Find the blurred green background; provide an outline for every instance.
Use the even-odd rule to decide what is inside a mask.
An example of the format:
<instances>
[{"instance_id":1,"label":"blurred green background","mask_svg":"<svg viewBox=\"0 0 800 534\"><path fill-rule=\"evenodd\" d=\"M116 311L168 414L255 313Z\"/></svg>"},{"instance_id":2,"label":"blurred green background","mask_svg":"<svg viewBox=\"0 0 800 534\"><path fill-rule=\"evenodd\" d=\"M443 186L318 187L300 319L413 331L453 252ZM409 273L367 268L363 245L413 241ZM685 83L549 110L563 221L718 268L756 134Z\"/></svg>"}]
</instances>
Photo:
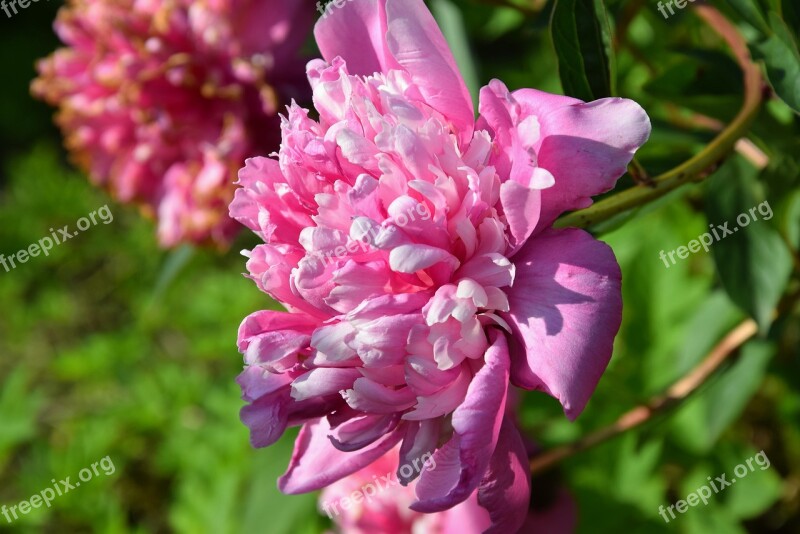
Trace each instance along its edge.
<instances>
[{"instance_id":1,"label":"blurred green background","mask_svg":"<svg viewBox=\"0 0 800 534\"><path fill-rule=\"evenodd\" d=\"M48 108L28 96L34 60L50 53L58 44L51 27L58 3L38 2L10 19L0 12L0 252L7 256L108 203L114 223L95 227L8 273L0 269L0 505L12 506L60 480L110 455L117 472L103 475L10 524L0 515L0 532L320 532L329 526L316 512L315 495L283 497L274 485L289 460L292 435L267 450L253 451L237 414L242 404L234 379L243 366L235 345L237 324L249 313L272 305L242 275L244 260L237 252L256 243L244 233L229 252L188 249L160 251L153 226L132 207L115 204L69 165ZM770 159L763 171L734 155L705 183L685 188L596 232L613 247L623 268L625 315L612 362L586 412L573 424L564 419L556 402L537 392L523 396L522 427L545 448L568 442L614 421L620 414L661 391L693 367L723 335L744 318L748 301L763 306L764 289L745 280L733 285L726 266L742 261L780 285L778 294L796 288L800 229L800 133L797 114L776 98L764 106L748 138ZM580 454L534 480L534 502L544 506L563 484L579 502L579 532L800 532L800 318L795 307L751 341L685 405L620 438ZM612 28L626 28L616 47L616 94L638 100L653 119L653 136L638 158L651 175L669 169L700 150L715 134L691 122L691 111L728 122L741 105L741 74L719 39L687 8L665 21L652 2L607 1ZM455 2L430 2L474 88L497 76L513 89L526 86L562 93L548 24L552 2ZM666 270L658 251L676 249L705 231L709 223L733 219L753 202L769 201L776 217L753 226L751 240L779 236L796 268L792 280L774 281L777 258L761 256L743 240L718 243L711 254L698 253ZM763 449L772 465L666 524L658 514L658 506L672 504L715 476L725 473ZM758 23L719 2L752 44L759 40ZM764 11L784 9L780 1L738 2L733 7L751 4ZM735 186L748 195L724 194Z\"/></svg>"}]
</instances>

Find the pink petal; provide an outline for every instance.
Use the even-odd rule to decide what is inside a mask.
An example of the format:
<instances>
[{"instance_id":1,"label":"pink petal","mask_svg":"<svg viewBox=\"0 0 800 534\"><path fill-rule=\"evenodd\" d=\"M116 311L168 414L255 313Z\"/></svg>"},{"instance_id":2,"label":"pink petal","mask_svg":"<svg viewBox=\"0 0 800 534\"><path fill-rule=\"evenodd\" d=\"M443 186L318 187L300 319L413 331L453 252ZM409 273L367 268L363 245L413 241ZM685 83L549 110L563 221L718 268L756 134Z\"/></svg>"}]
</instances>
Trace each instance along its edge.
<instances>
[{"instance_id":1,"label":"pink petal","mask_svg":"<svg viewBox=\"0 0 800 534\"><path fill-rule=\"evenodd\" d=\"M512 381L520 387L545 391L561 402L568 417L573 419L581 413L611 358L614 338L620 326L622 307L620 270L611 248L580 229L549 230L529 241L514 258L518 274L513 287L509 291L510 312L504 316L515 332L510 345L512 365Z\"/></svg>"},{"instance_id":2,"label":"pink petal","mask_svg":"<svg viewBox=\"0 0 800 534\"><path fill-rule=\"evenodd\" d=\"M424 396L417 397L417 403L414 409L402 415L403 420L417 421L422 421L439 417L454 411L464 400L472 377L467 366L460 366L460 372L452 383L434 393Z\"/></svg>"},{"instance_id":3,"label":"pink petal","mask_svg":"<svg viewBox=\"0 0 800 534\"><path fill-rule=\"evenodd\" d=\"M441 430L442 418L437 418L418 422L408 423L407 428L399 453L399 462L400 466L407 465L412 465L413 461L421 459L427 455L432 455L436 447ZM405 486L419 475L419 470L415 470L409 477L404 477L398 467L397 477L401 484Z\"/></svg>"},{"instance_id":4,"label":"pink petal","mask_svg":"<svg viewBox=\"0 0 800 534\"><path fill-rule=\"evenodd\" d=\"M286 494L294 494L310 492L327 486L338 480L355 472L378 459L398 443L404 433L399 429L386 434L380 439L357 452L343 452L336 449L328 439L332 429L325 418L318 421L304 425L296 439L294 452L288 469L278 482L279 489Z\"/></svg>"},{"instance_id":5,"label":"pink petal","mask_svg":"<svg viewBox=\"0 0 800 534\"><path fill-rule=\"evenodd\" d=\"M365 367L383 367L402 364L406 355L405 349L410 330L416 325L422 323L422 317L418 314L408 314L406 315L391 315L375 319L359 326L353 345Z\"/></svg>"},{"instance_id":6,"label":"pink petal","mask_svg":"<svg viewBox=\"0 0 800 534\"><path fill-rule=\"evenodd\" d=\"M334 428L330 436L331 443L339 450L346 452L359 450L369 445L396 428L400 422L399 414L377 415L361 414L347 420Z\"/></svg>"},{"instance_id":7,"label":"pink petal","mask_svg":"<svg viewBox=\"0 0 800 534\"><path fill-rule=\"evenodd\" d=\"M295 426L304 423L310 419L316 419L341 408L343 403L340 397L316 397L300 402L292 401L289 388L282 388L257 399L252 403L242 408L240 415L242 421L250 430L251 435L250 440L253 447L258 448L270 446L280 438L288 426Z\"/></svg>"},{"instance_id":8,"label":"pink petal","mask_svg":"<svg viewBox=\"0 0 800 534\"><path fill-rule=\"evenodd\" d=\"M266 447L276 442L284 433L288 424L289 406L291 399L287 387L261 397L253 403L243 407L240 412L241 421L250 429L250 436L251 445L255 448Z\"/></svg>"},{"instance_id":9,"label":"pink petal","mask_svg":"<svg viewBox=\"0 0 800 534\"><path fill-rule=\"evenodd\" d=\"M336 323L323 326L315 330L311 338L311 345L316 351L311 362L315 365L354 367L359 364L355 350L350 346L356 335L355 329L346 321Z\"/></svg>"},{"instance_id":10,"label":"pink petal","mask_svg":"<svg viewBox=\"0 0 800 534\"><path fill-rule=\"evenodd\" d=\"M504 255L497 253L488 253L474 256L463 265L456 273L454 278L457 279L469 278L485 286L505 287L512 284L515 276L515 266Z\"/></svg>"},{"instance_id":11,"label":"pink petal","mask_svg":"<svg viewBox=\"0 0 800 534\"><path fill-rule=\"evenodd\" d=\"M471 97L448 45L435 20L421 0L386 0L386 11L388 22L387 40L389 49L399 65L409 73L413 82L418 86L427 103L446 117L452 122L461 139L465 143L471 138L474 124L474 111Z\"/></svg>"},{"instance_id":12,"label":"pink petal","mask_svg":"<svg viewBox=\"0 0 800 534\"><path fill-rule=\"evenodd\" d=\"M291 385L291 396L296 401L300 401L315 397L335 394L342 390L352 387L353 383L357 378L361 377L361 373L357 369L347 368L316 368L300 376L293 381Z\"/></svg>"},{"instance_id":13,"label":"pink petal","mask_svg":"<svg viewBox=\"0 0 800 534\"><path fill-rule=\"evenodd\" d=\"M500 194L502 206L508 221L511 241L509 247L508 257L513 255L528 239L538 224L542 203L543 191L522 185L510 179L500 186Z\"/></svg>"},{"instance_id":14,"label":"pink petal","mask_svg":"<svg viewBox=\"0 0 800 534\"><path fill-rule=\"evenodd\" d=\"M493 341L485 356L485 364L477 373L470 384L466 399L454 412L451 421L454 431L452 438L433 455L436 468L422 473L416 485L417 501L410 506L413 510L425 513L439 512L462 502L480 485L498 441L505 406L509 374L509 358L506 339L495 331Z\"/></svg>"},{"instance_id":15,"label":"pink petal","mask_svg":"<svg viewBox=\"0 0 800 534\"><path fill-rule=\"evenodd\" d=\"M390 253L390 266L393 271L404 273L413 273L419 270L428 268L440 262L446 262L454 268L458 265L458 260L446 250L428 245L414 244L407 245L401 245L393 249Z\"/></svg>"},{"instance_id":16,"label":"pink petal","mask_svg":"<svg viewBox=\"0 0 800 534\"><path fill-rule=\"evenodd\" d=\"M247 349L244 354L246 363L251 365L262 364L271 371L282 372L294 367L298 361L297 355L309 346L311 336L298 335L295 331L284 330L278 331L266 332L251 338Z\"/></svg>"},{"instance_id":17,"label":"pink petal","mask_svg":"<svg viewBox=\"0 0 800 534\"><path fill-rule=\"evenodd\" d=\"M242 390L244 400L251 402L265 395L272 393L289 385L292 381L292 377L291 373L272 373L258 365L246 366L242 373L236 379Z\"/></svg>"},{"instance_id":18,"label":"pink petal","mask_svg":"<svg viewBox=\"0 0 800 534\"><path fill-rule=\"evenodd\" d=\"M509 418L504 418L498 441L487 472L478 491L478 503L489 512L492 523L492 527L484 531L485 534L502 534L517 531L527 518L531 497L530 474L526 448L518 430Z\"/></svg>"},{"instance_id":19,"label":"pink petal","mask_svg":"<svg viewBox=\"0 0 800 534\"><path fill-rule=\"evenodd\" d=\"M524 186L538 185L537 190L552 186L552 178L548 173L535 176L537 171L536 159L533 147L540 136L538 120L535 116L523 117L522 106L514 98L503 83L495 79L481 89L479 106L481 114L479 128L485 124L493 133L497 147L500 151L492 161L501 176Z\"/></svg>"},{"instance_id":20,"label":"pink petal","mask_svg":"<svg viewBox=\"0 0 800 534\"><path fill-rule=\"evenodd\" d=\"M416 399L412 391L406 387L398 389L394 389L375 382L365 377L355 380L352 388L342 392L342 396L350 407L367 413L388 414L407 409L416 403Z\"/></svg>"},{"instance_id":21,"label":"pink petal","mask_svg":"<svg viewBox=\"0 0 800 534\"><path fill-rule=\"evenodd\" d=\"M462 534L476 532L482 533L492 525L489 515L485 509L478 504L478 491L471 494L465 501L452 508L431 517L440 516L442 530L439 534ZM546 531L540 531L544 534L552 534ZM538 531L524 531L527 532L540 532ZM515 531L506 531L510 533Z\"/></svg>"},{"instance_id":22,"label":"pink petal","mask_svg":"<svg viewBox=\"0 0 800 534\"><path fill-rule=\"evenodd\" d=\"M291 331L300 336L311 333L317 324L316 320L303 314L297 314L268 310L262 310L254 313L244 319L240 326L238 334L238 349L243 352L247 350L253 338L263 333L282 330Z\"/></svg>"},{"instance_id":23,"label":"pink petal","mask_svg":"<svg viewBox=\"0 0 800 534\"><path fill-rule=\"evenodd\" d=\"M534 113L540 122L540 141L537 147L538 165L550 171L555 178L555 186L542 191L542 212L540 228L548 227L562 212L587 207L592 203L591 198L613 188L618 178L623 175L635 152L649 137L651 129L650 121L645 111L634 101L618 98L607 98L588 103L584 103L564 97L559 97L531 89L514 91L513 96L522 106L524 113Z\"/></svg>"},{"instance_id":24,"label":"pink petal","mask_svg":"<svg viewBox=\"0 0 800 534\"><path fill-rule=\"evenodd\" d=\"M323 15L317 23L314 32L317 43L324 59L330 64L337 55L346 61L349 73L356 75L371 75L377 72L385 72L398 66L388 50L385 37L387 30L385 0L349 0L344 7L331 6L331 11Z\"/></svg>"}]
</instances>

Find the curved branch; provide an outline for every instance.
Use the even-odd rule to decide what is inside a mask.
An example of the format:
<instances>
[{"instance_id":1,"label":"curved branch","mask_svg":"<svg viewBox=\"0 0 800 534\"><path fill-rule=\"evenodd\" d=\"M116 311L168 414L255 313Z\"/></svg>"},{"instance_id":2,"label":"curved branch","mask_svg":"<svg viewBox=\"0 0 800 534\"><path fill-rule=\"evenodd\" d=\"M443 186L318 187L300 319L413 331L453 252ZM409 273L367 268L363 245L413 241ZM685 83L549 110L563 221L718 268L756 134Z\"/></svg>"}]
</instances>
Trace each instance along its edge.
<instances>
[{"instance_id":1,"label":"curved branch","mask_svg":"<svg viewBox=\"0 0 800 534\"><path fill-rule=\"evenodd\" d=\"M692 371L670 387L665 393L653 398L645 404L637 407L624 414L613 424L576 441L541 453L533 457L530 464L532 474L536 474L545 470L564 459L608 440L645 423L657 415L681 403L694 392L743 344L757 333L758 329L757 325L753 320L749 319L741 323L716 345L703 361L695 367Z\"/></svg>"},{"instance_id":2,"label":"curved branch","mask_svg":"<svg viewBox=\"0 0 800 534\"><path fill-rule=\"evenodd\" d=\"M746 133L759 110L762 99L762 79L760 70L750 57L746 43L737 30L720 12L710 6L700 5L694 8L695 12L720 34L730 47L744 74L744 102L738 114L728 126L698 154L677 167L653 179L650 183L635 186L598 202L587 208L565 215L555 222L557 227L589 227L635 207L656 199L687 183L704 179L716 165L735 149L736 144Z\"/></svg>"}]
</instances>

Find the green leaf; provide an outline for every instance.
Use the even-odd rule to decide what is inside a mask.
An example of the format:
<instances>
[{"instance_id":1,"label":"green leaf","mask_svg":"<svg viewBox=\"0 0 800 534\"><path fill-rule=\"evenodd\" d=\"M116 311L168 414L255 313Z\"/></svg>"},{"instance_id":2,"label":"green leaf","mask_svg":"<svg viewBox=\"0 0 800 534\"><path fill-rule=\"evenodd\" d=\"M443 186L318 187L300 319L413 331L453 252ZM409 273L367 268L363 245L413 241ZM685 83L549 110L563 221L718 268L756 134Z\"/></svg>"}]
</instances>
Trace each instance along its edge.
<instances>
[{"instance_id":1,"label":"green leaf","mask_svg":"<svg viewBox=\"0 0 800 534\"><path fill-rule=\"evenodd\" d=\"M558 69L565 94L586 101L611 96L614 91L615 69L611 47L611 33L606 10L602 0L557 0L553 12L551 23L551 33L558 61Z\"/></svg>"},{"instance_id":2,"label":"green leaf","mask_svg":"<svg viewBox=\"0 0 800 534\"><path fill-rule=\"evenodd\" d=\"M719 376L713 379L708 386L685 404L676 414L672 424L675 439L690 451L704 453L712 450L725 430L738 418L763 381L767 366L774 352L774 347L764 342L751 342L743 347L741 354L736 362Z\"/></svg>"},{"instance_id":3,"label":"green leaf","mask_svg":"<svg viewBox=\"0 0 800 534\"><path fill-rule=\"evenodd\" d=\"M788 282L792 269L792 257L780 235L767 221L773 218L772 208L758 190L757 170L743 159L737 156L728 161L709 182L706 192L706 211L709 222L713 225L704 236L712 241L711 249L723 287L734 302L758 322L761 329L766 330L771 323L773 312Z\"/></svg>"},{"instance_id":4,"label":"green leaf","mask_svg":"<svg viewBox=\"0 0 800 534\"><path fill-rule=\"evenodd\" d=\"M800 53L790 30L784 22L775 13L769 13L769 19L773 33L764 41L753 46L754 56L758 59L764 59L767 77L776 94L789 106L796 112L800 114Z\"/></svg>"},{"instance_id":5,"label":"green leaf","mask_svg":"<svg viewBox=\"0 0 800 534\"><path fill-rule=\"evenodd\" d=\"M782 0L781 5L781 9L783 17L786 22L788 27L792 30L796 38L800 33L800 7L796 0Z\"/></svg>"},{"instance_id":6,"label":"green leaf","mask_svg":"<svg viewBox=\"0 0 800 534\"><path fill-rule=\"evenodd\" d=\"M748 22L754 26L765 35L769 35L771 32L770 28L759 7L754 0L726 0L729 5L733 8Z\"/></svg>"},{"instance_id":7,"label":"green leaf","mask_svg":"<svg viewBox=\"0 0 800 534\"><path fill-rule=\"evenodd\" d=\"M4 381L0 393L0 426L3 430L0 434L0 471L1 473L10 451L16 446L35 436L37 415L42 404L42 396L38 393L34 393L29 386L31 380L26 369L20 367L11 372Z\"/></svg>"},{"instance_id":8,"label":"green leaf","mask_svg":"<svg viewBox=\"0 0 800 534\"><path fill-rule=\"evenodd\" d=\"M276 534L288 534L296 532L297 526L304 521L322 519L318 514L316 508L317 495L313 493L290 496L283 495L277 488L276 481L285 470L285 465L292 452L292 439L283 438L272 447L254 454L254 472L249 486L245 492L243 502L242 532L257 532L263 529L263 525L269 524L269 532Z\"/></svg>"},{"instance_id":9,"label":"green leaf","mask_svg":"<svg viewBox=\"0 0 800 534\"><path fill-rule=\"evenodd\" d=\"M724 465L724 469L733 484L724 491L724 506L727 510L729 516L741 519L749 519L754 518L767 511L781 496L783 492L783 483L771 459L764 450L759 451L748 444L727 443L715 451L716 455Z\"/></svg>"},{"instance_id":10,"label":"green leaf","mask_svg":"<svg viewBox=\"0 0 800 534\"><path fill-rule=\"evenodd\" d=\"M665 493L666 484L663 478L659 476L658 469L662 454L663 444L663 439L656 438L640 443L635 434L629 434L619 443L613 493L621 500L638 507L644 512L648 512L656 508L661 503Z\"/></svg>"},{"instance_id":11,"label":"green leaf","mask_svg":"<svg viewBox=\"0 0 800 534\"><path fill-rule=\"evenodd\" d=\"M743 314L731 301L723 291L717 290L710 294L702 304L696 307L696 311L688 322L687 331L692 333L686 336L676 353L672 355L673 371L670 381L672 382L691 371L707 355L723 336L743 320Z\"/></svg>"},{"instance_id":12,"label":"green leaf","mask_svg":"<svg viewBox=\"0 0 800 534\"><path fill-rule=\"evenodd\" d=\"M741 69L730 56L719 51L699 49L679 49L677 53L670 57L662 72L645 83L644 88L649 94L662 100L666 100L709 116L728 122L735 116L741 105L741 95L743 88Z\"/></svg>"},{"instance_id":13,"label":"green leaf","mask_svg":"<svg viewBox=\"0 0 800 534\"><path fill-rule=\"evenodd\" d=\"M706 534L710 532L723 532L727 534L746 534L746 530L738 524L736 518L731 516L726 509L723 495L712 493L710 497L706 497L707 505L701 499L694 507L690 506L682 513L673 508L676 518L671 518L670 511L665 511L665 515L670 518L671 524L680 524L682 532L689 534ZM697 465L682 478L676 498L685 502L689 495L696 492L701 488L709 486L708 476L714 477L724 472L727 467L721 468L704 462Z\"/></svg>"},{"instance_id":14,"label":"green leaf","mask_svg":"<svg viewBox=\"0 0 800 534\"><path fill-rule=\"evenodd\" d=\"M741 483L731 487L726 504L732 515L746 519L757 517L768 509L781 497L783 488L781 479L774 469L759 466L753 463L755 470L749 473L746 478L741 479Z\"/></svg>"},{"instance_id":15,"label":"green leaf","mask_svg":"<svg viewBox=\"0 0 800 534\"><path fill-rule=\"evenodd\" d=\"M788 200L786 210L784 216L783 225L787 239L795 251L800 251L800 190L796 190Z\"/></svg>"}]
</instances>

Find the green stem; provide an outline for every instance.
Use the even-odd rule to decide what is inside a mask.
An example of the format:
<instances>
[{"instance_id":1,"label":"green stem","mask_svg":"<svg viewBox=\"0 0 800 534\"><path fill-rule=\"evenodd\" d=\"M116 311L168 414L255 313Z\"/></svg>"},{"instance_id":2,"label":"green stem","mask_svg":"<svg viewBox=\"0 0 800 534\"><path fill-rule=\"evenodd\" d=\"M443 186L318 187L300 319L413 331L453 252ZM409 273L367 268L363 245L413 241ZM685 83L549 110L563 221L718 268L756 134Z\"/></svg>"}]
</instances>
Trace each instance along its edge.
<instances>
[{"instance_id":1,"label":"green stem","mask_svg":"<svg viewBox=\"0 0 800 534\"><path fill-rule=\"evenodd\" d=\"M738 140L744 137L759 110L762 99L762 80L759 68L752 62L745 42L736 29L723 15L713 8L701 5L695 7L695 12L719 33L729 45L742 69L744 76L744 100L741 110L730 124L698 154L675 168L653 179L650 183L635 186L600 201L585 209L573 212L562 217L554 223L556 227L578 227L585 228L607 220L616 215L659 198L681 186L693 181L700 181L706 178L723 159L733 151Z\"/></svg>"}]
</instances>

